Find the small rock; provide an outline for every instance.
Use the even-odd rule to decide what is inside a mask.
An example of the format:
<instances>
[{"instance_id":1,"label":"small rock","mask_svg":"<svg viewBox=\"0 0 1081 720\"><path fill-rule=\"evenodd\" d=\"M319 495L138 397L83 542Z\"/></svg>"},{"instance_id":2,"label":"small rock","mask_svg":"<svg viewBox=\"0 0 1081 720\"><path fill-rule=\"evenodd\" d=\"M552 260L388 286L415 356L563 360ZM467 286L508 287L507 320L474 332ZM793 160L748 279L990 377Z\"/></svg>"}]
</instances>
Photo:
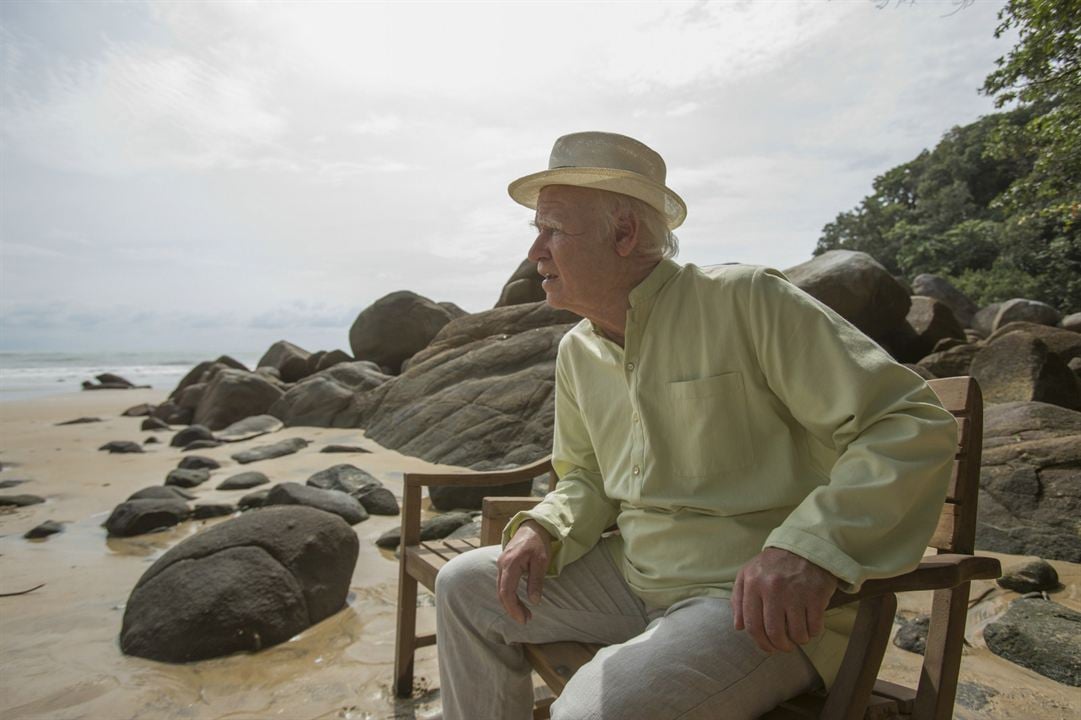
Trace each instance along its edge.
<instances>
[{"instance_id":1,"label":"small rock","mask_svg":"<svg viewBox=\"0 0 1081 720\"><path fill-rule=\"evenodd\" d=\"M183 458L177 466L182 469L206 469L211 470L220 468L221 466L219 462L211 458L203 456L194 455Z\"/></svg>"},{"instance_id":2,"label":"small rock","mask_svg":"<svg viewBox=\"0 0 1081 720\"><path fill-rule=\"evenodd\" d=\"M140 499L172 499L189 500L194 499L196 495L176 486L150 486L137 491L127 498L128 501Z\"/></svg>"},{"instance_id":3,"label":"small rock","mask_svg":"<svg viewBox=\"0 0 1081 720\"><path fill-rule=\"evenodd\" d=\"M197 440L213 440L213 433L206 427L202 425L191 425L176 433L169 444L174 447L185 447Z\"/></svg>"},{"instance_id":4,"label":"small rock","mask_svg":"<svg viewBox=\"0 0 1081 720\"><path fill-rule=\"evenodd\" d=\"M1029 562L1007 568L997 582L998 586L1020 593L1038 592L1056 590L1059 586L1059 578L1056 570L1051 564L1041 558Z\"/></svg>"},{"instance_id":5,"label":"small rock","mask_svg":"<svg viewBox=\"0 0 1081 720\"><path fill-rule=\"evenodd\" d=\"M116 507L104 524L110 535L117 536L134 536L175 526L189 517L191 512L187 504L180 499L144 498L124 502Z\"/></svg>"},{"instance_id":6,"label":"small rock","mask_svg":"<svg viewBox=\"0 0 1081 720\"><path fill-rule=\"evenodd\" d=\"M165 486L177 486L187 488L195 487L205 482L209 479L209 471L205 469L186 469L178 468L169 472L165 481Z\"/></svg>"},{"instance_id":7,"label":"small rock","mask_svg":"<svg viewBox=\"0 0 1081 720\"><path fill-rule=\"evenodd\" d=\"M0 495L0 506L8 506L23 507L43 503L45 502L44 498L35 495L27 494L19 494L15 495Z\"/></svg>"},{"instance_id":8,"label":"small rock","mask_svg":"<svg viewBox=\"0 0 1081 720\"><path fill-rule=\"evenodd\" d=\"M161 442L155 437L151 436L146 438L143 442L144 445L149 444L158 444Z\"/></svg>"},{"instance_id":9,"label":"small rock","mask_svg":"<svg viewBox=\"0 0 1081 720\"><path fill-rule=\"evenodd\" d=\"M307 479L306 485L325 490L335 490L354 495L374 488L381 487L382 483L368 472L349 464L339 464L316 473Z\"/></svg>"},{"instance_id":10,"label":"small rock","mask_svg":"<svg viewBox=\"0 0 1081 720\"><path fill-rule=\"evenodd\" d=\"M99 448L99 451L107 451L110 453L143 453L144 451L140 444L132 441L110 441Z\"/></svg>"},{"instance_id":11,"label":"small rock","mask_svg":"<svg viewBox=\"0 0 1081 720\"><path fill-rule=\"evenodd\" d=\"M270 489L265 502L265 506L278 505L301 505L311 507L338 515L352 526L368 518L368 514L358 500L346 493L335 490L325 490L292 482L278 484Z\"/></svg>"},{"instance_id":12,"label":"small rock","mask_svg":"<svg viewBox=\"0 0 1081 720\"><path fill-rule=\"evenodd\" d=\"M7 489L28 482L24 479L8 479L0 481L0 489Z\"/></svg>"},{"instance_id":13,"label":"small rock","mask_svg":"<svg viewBox=\"0 0 1081 720\"><path fill-rule=\"evenodd\" d=\"M284 427L283 421L271 415L263 414L242 419L215 433L217 439L227 442L236 442L278 431Z\"/></svg>"},{"instance_id":14,"label":"small rock","mask_svg":"<svg viewBox=\"0 0 1081 720\"><path fill-rule=\"evenodd\" d=\"M200 439L192 442L182 448L182 452L187 452L202 449L209 449L219 447L224 443L214 439Z\"/></svg>"},{"instance_id":15,"label":"small rock","mask_svg":"<svg viewBox=\"0 0 1081 720\"><path fill-rule=\"evenodd\" d=\"M101 418L95 417L80 417L75 419L58 423L56 423L57 426L61 426L90 423L101 422Z\"/></svg>"},{"instance_id":16,"label":"small rock","mask_svg":"<svg viewBox=\"0 0 1081 720\"><path fill-rule=\"evenodd\" d=\"M268 483L269 479L264 473L253 471L241 473L231 476L218 485L217 490L234 490L247 489Z\"/></svg>"},{"instance_id":17,"label":"small rock","mask_svg":"<svg viewBox=\"0 0 1081 720\"><path fill-rule=\"evenodd\" d=\"M195 519L205 519L223 516L232 514L236 509L234 506L227 503L208 503L194 506L192 517Z\"/></svg>"},{"instance_id":18,"label":"small rock","mask_svg":"<svg viewBox=\"0 0 1081 720\"><path fill-rule=\"evenodd\" d=\"M141 425L140 429L144 431L165 430L169 430L170 426L164 420L151 416L144 419Z\"/></svg>"},{"instance_id":19,"label":"small rock","mask_svg":"<svg viewBox=\"0 0 1081 720\"><path fill-rule=\"evenodd\" d=\"M907 651L922 655L925 653L930 617L926 615L920 615L904 623L897 631L893 639L893 644L898 647Z\"/></svg>"},{"instance_id":20,"label":"small rock","mask_svg":"<svg viewBox=\"0 0 1081 720\"><path fill-rule=\"evenodd\" d=\"M26 532L23 537L27 539L38 539L62 532L64 527L61 524L51 520L48 520L33 528Z\"/></svg>"},{"instance_id":21,"label":"small rock","mask_svg":"<svg viewBox=\"0 0 1081 720\"><path fill-rule=\"evenodd\" d=\"M241 497L237 504L238 509L243 510L247 510L264 507L266 503L266 499L269 493L269 489L262 489L247 494Z\"/></svg>"},{"instance_id":22,"label":"small rock","mask_svg":"<svg viewBox=\"0 0 1081 720\"><path fill-rule=\"evenodd\" d=\"M971 682L961 682L958 684L956 700L958 704L972 710L982 710L990 703L991 699L998 695L999 691L994 688L982 684Z\"/></svg>"},{"instance_id":23,"label":"small rock","mask_svg":"<svg viewBox=\"0 0 1081 720\"><path fill-rule=\"evenodd\" d=\"M459 512L450 512L439 515L421 523L420 532L420 540L425 541L445 538L459 528L472 522L473 518L469 513ZM400 543L401 527L395 527L380 535L376 542L377 546L388 549L396 548Z\"/></svg>"},{"instance_id":24,"label":"small rock","mask_svg":"<svg viewBox=\"0 0 1081 720\"><path fill-rule=\"evenodd\" d=\"M336 444L332 444L326 446L319 451L323 453L370 453L371 451L359 446Z\"/></svg>"},{"instance_id":25,"label":"small rock","mask_svg":"<svg viewBox=\"0 0 1081 720\"><path fill-rule=\"evenodd\" d=\"M102 384L108 384L125 386L129 388L133 388L136 386L124 377L111 373L104 373L97 375L95 379Z\"/></svg>"},{"instance_id":26,"label":"small rock","mask_svg":"<svg viewBox=\"0 0 1081 720\"><path fill-rule=\"evenodd\" d=\"M280 457L295 453L309 445L307 441L301 438L291 438L279 442L239 452L231 456L233 460L241 464L246 464L258 461Z\"/></svg>"},{"instance_id":27,"label":"small rock","mask_svg":"<svg viewBox=\"0 0 1081 720\"><path fill-rule=\"evenodd\" d=\"M156 406L147 403L143 403L131 407L125 410L121 416L134 417L148 416L153 412Z\"/></svg>"},{"instance_id":28,"label":"small rock","mask_svg":"<svg viewBox=\"0 0 1081 720\"><path fill-rule=\"evenodd\" d=\"M374 487L359 492L353 495L363 506L369 514L390 516L399 515L400 511L399 505L393 493L385 487Z\"/></svg>"},{"instance_id":29,"label":"small rock","mask_svg":"<svg viewBox=\"0 0 1081 720\"><path fill-rule=\"evenodd\" d=\"M1075 687L1081 687L1081 620L1081 614L1049 600L1023 598L1013 601L1003 616L985 628L984 637L988 648L994 653L1014 663L1057 681Z\"/></svg>"},{"instance_id":30,"label":"small rock","mask_svg":"<svg viewBox=\"0 0 1081 720\"><path fill-rule=\"evenodd\" d=\"M478 518L460 527L445 538L448 539L467 539L480 538L482 526L482 522Z\"/></svg>"}]
</instances>

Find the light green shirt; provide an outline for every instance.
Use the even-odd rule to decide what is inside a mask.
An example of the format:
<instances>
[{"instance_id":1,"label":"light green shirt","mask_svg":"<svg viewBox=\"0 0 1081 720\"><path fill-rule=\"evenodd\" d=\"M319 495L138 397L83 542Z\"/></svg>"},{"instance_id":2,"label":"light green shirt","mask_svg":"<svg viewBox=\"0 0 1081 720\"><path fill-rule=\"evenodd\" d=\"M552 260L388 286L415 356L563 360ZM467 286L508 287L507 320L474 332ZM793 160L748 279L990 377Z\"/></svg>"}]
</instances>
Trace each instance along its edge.
<instances>
[{"instance_id":1,"label":"light green shirt","mask_svg":"<svg viewBox=\"0 0 1081 720\"><path fill-rule=\"evenodd\" d=\"M606 537L630 587L649 607L662 608L692 596L728 597L739 568L768 545L789 550L832 572L850 592L869 578L894 576L916 566L934 529L944 499L956 443L956 423L919 376L900 365L844 319L769 269L734 265L703 268L663 260L630 295L624 349L602 336L585 320L562 338L557 363L553 464L561 480L536 508L515 517L505 530L504 543L525 519L537 520L554 537L552 575L590 550L609 526L617 524L620 534ZM827 613L826 631L803 648L828 686L836 675L851 629L854 608Z\"/></svg>"}]
</instances>

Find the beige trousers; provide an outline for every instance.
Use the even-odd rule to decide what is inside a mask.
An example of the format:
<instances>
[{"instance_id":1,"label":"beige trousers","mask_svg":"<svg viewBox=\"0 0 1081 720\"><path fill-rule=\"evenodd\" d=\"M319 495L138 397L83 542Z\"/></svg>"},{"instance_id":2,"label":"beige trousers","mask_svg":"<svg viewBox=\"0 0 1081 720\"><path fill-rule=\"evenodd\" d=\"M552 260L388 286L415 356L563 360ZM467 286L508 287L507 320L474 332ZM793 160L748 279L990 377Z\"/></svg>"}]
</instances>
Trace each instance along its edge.
<instances>
[{"instance_id":1,"label":"beige trousers","mask_svg":"<svg viewBox=\"0 0 1081 720\"><path fill-rule=\"evenodd\" d=\"M760 650L746 633L734 630L728 599L692 598L658 610L647 608L630 590L602 543L554 578L546 578L541 602L531 606L533 620L521 626L505 614L496 594L496 562L500 547L485 547L456 557L439 572L436 585L438 653L444 720L525 720L530 718L533 697L530 667L519 644L567 640L609 644L575 675L551 708L552 720L710 720L754 718L787 699L821 684L819 677L802 651L769 655Z\"/></svg>"}]
</instances>

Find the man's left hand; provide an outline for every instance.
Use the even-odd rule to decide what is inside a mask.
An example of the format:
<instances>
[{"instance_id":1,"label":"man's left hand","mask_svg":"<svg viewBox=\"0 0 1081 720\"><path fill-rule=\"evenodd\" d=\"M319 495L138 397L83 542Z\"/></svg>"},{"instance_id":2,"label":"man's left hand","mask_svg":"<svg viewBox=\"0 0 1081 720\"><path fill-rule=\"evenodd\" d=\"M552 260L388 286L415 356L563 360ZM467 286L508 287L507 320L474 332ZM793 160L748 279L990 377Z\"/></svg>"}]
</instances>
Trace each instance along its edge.
<instances>
[{"instance_id":1,"label":"man's left hand","mask_svg":"<svg viewBox=\"0 0 1081 720\"><path fill-rule=\"evenodd\" d=\"M799 556L783 549L770 547L765 549L741 568L736 579L731 599L735 629L747 631L764 652L789 652L808 642L822 631L825 610L838 584L837 578L822 568Z\"/></svg>"}]
</instances>

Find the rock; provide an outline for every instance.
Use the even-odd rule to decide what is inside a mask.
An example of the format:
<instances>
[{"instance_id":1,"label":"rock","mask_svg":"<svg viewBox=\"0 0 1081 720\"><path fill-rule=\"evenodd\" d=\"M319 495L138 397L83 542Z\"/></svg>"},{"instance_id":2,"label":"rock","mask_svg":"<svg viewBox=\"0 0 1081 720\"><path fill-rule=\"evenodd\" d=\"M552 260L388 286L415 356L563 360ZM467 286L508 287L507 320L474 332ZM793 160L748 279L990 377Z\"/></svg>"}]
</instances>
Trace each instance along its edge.
<instances>
[{"instance_id":1,"label":"rock","mask_svg":"<svg viewBox=\"0 0 1081 720\"><path fill-rule=\"evenodd\" d=\"M0 495L0 506L7 506L22 507L44 503L44 498L30 494L17 494L13 495Z\"/></svg>"},{"instance_id":2,"label":"rock","mask_svg":"<svg viewBox=\"0 0 1081 720\"><path fill-rule=\"evenodd\" d=\"M504 286L495 307L502 307L512 305L540 302L546 300L546 294L541 284L543 279L538 273L536 263L526 259L518 267Z\"/></svg>"},{"instance_id":3,"label":"rock","mask_svg":"<svg viewBox=\"0 0 1081 720\"><path fill-rule=\"evenodd\" d=\"M194 499L196 495L176 486L159 486L147 487L137 491L127 498L127 500L148 499L179 499L184 501Z\"/></svg>"},{"instance_id":4,"label":"rock","mask_svg":"<svg viewBox=\"0 0 1081 720\"><path fill-rule=\"evenodd\" d=\"M1076 562L1081 562L1081 413L1045 403L1029 402L996 405L985 408L984 437L977 524L976 545L978 549Z\"/></svg>"},{"instance_id":5,"label":"rock","mask_svg":"<svg viewBox=\"0 0 1081 720\"><path fill-rule=\"evenodd\" d=\"M182 408L173 401L168 401L158 406L153 411L152 416L160 418L170 425L187 425L191 423L195 412L190 408Z\"/></svg>"},{"instance_id":6,"label":"rock","mask_svg":"<svg viewBox=\"0 0 1081 720\"><path fill-rule=\"evenodd\" d=\"M1053 307L1045 303L1026 299L1016 298L1001 303L996 314L992 327L993 332L1008 323L1016 321L1024 321L1042 325L1057 326L1061 319L1061 314Z\"/></svg>"},{"instance_id":7,"label":"rock","mask_svg":"<svg viewBox=\"0 0 1081 720\"><path fill-rule=\"evenodd\" d=\"M980 384L986 404L992 404L1019 401L1038 401L1051 403L1073 409L1081 409L1081 388L1076 377L1061 358L1049 350L1046 344L1040 339L1022 332L1013 332L1000 337L980 349L973 358L971 374Z\"/></svg>"},{"instance_id":8,"label":"rock","mask_svg":"<svg viewBox=\"0 0 1081 720\"><path fill-rule=\"evenodd\" d=\"M1002 576L996 581L999 586L1020 593L1025 593L1056 590L1060 587L1058 574L1054 567L1042 558L1012 566L1005 569Z\"/></svg>"},{"instance_id":9,"label":"rock","mask_svg":"<svg viewBox=\"0 0 1081 720\"><path fill-rule=\"evenodd\" d=\"M1073 313L1062 318L1060 322L1060 327L1069 331L1081 333L1081 312Z\"/></svg>"},{"instance_id":10,"label":"rock","mask_svg":"<svg viewBox=\"0 0 1081 720\"><path fill-rule=\"evenodd\" d=\"M308 442L301 438L291 438L268 445L261 446L236 453L229 457L240 464L246 464L258 461L280 457L296 453L307 446Z\"/></svg>"},{"instance_id":11,"label":"rock","mask_svg":"<svg viewBox=\"0 0 1081 720\"><path fill-rule=\"evenodd\" d=\"M83 390L123 390L132 389L135 387L128 384L118 383L100 383L96 384L89 381L83 381L81 385ZM150 386L138 386L141 388L147 388Z\"/></svg>"},{"instance_id":12,"label":"rock","mask_svg":"<svg viewBox=\"0 0 1081 720\"><path fill-rule=\"evenodd\" d=\"M326 490L335 490L349 494L355 494L359 492L382 486L381 482L369 473L350 464L339 464L313 474L307 480L305 485Z\"/></svg>"},{"instance_id":13,"label":"rock","mask_svg":"<svg viewBox=\"0 0 1081 720\"><path fill-rule=\"evenodd\" d=\"M194 413L206 392L209 383L202 382L190 385L180 392L174 402L182 409L190 410Z\"/></svg>"},{"instance_id":14,"label":"rock","mask_svg":"<svg viewBox=\"0 0 1081 720\"><path fill-rule=\"evenodd\" d=\"M336 415L348 406L354 394L352 390L323 377L312 377L296 385L287 392L269 408L269 413L282 421L286 426L297 426L331 427Z\"/></svg>"},{"instance_id":15,"label":"rock","mask_svg":"<svg viewBox=\"0 0 1081 720\"><path fill-rule=\"evenodd\" d=\"M369 360L391 369L392 373L398 373L403 362L425 347L452 318L451 312L428 299L408 291L399 291L383 297L360 313L351 327L349 334L352 353L359 360Z\"/></svg>"},{"instance_id":16,"label":"rock","mask_svg":"<svg viewBox=\"0 0 1081 720\"><path fill-rule=\"evenodd\" d=\"M160 444L160 440L154 436L150 436L145 438L143 442L144 445L151 444Z\"/></svg>"},{"instance_id":17,"label":"rock","mask_svg":"<svg viewBox=\"0 0 1081 720\"><path fill-rule=\"evenodd\" d=\"M307 377L318 371L318 365L326 354L326 351L320 350L309 355L306 366L305 377Z\"/></svg>"},{"instance_id":18,"label":"rock","mask_svg":"<svg viewBox=\"0 0 1081 720\"><path fill-rule=\"evenodd\" d=\"M247 494L241 497L237 504L238 509L242 510L247 510L264 507L266 500L269 493L269 489L262 489Z\"/></svg>"},{"instance_id":19,"label":"rock","mask_svg":"<svg viewBox=\"0 0 1081 720\"><path fill-rule=\"evenodd\" d=\"M142 498L128 501L116 506L104 524L110 536L133 536L165 529L176 525L188 518L191 512L186 502L173 498Z\"/></svg>"},{"instance_id":20,"label":"rock","mask_svg":"<svg viewBox=\"0 0 1081 720\"><path fill-rule=\"evenodd\" d=\"M51 520L47 520L24 533L23 537L27 539L39 539L63 532L63 527L61 524Z\"/></svg>"},{"instance_id":21,"label":"rock","mask_svg":"<svg viewBox=\"0 0 1081 720\"><path fill-rule=\"evenodd\" d=\"M257 367L272 367L278 370L282 380L290 383L299 381L309 374L309 360L311 353L285 340L281 340L275 343L266 351L257 364Z\"/></svg>"},{"instance_id":22,"label":"rock","mask_svg":"<svg viewBox=\"0 0 1081 720\"><path fill-rule=\"evenodd\" d=\"M393 493L385 487L373 487L358 492L354 496L370 515L379 515L392 516L400 514L399 504Z\"/></svg>"},{"instance_id":23,"label":"rock","mask_svg":"<svg viewBox=\"0 0 1081 720\"><path fill-rule=\"evenodd\" d=\"M1041 599L1022 599L1013 602L1002 617L988 625L984 630L984 636L988 649L1007 660L1064 684L1076 687L1081 686L1081 614L1057 603Z\"/></svg>"},{"instance_id":24,"label":"rock","mask_svg":"<svg viewBox=\"0 0 1081 720\"><path fill-rule=\"evenodd\" d=\"M1010 322L999 328L987 339L992 343L1013 332L1040 339L1049 349L1067 363L1074 359L1081 358L1081 334L1063 329L1027 322Z\"/></svg>"},{"instance_id":25,"label":"rock","mask_svg":"<svg viewBox=\"0 0 1081 720\"><path fill-rule=\"evenodd\" d=\"M227 503L208 503L195 506L192 513L193 519L206 519L229 515L237 511L234 506Z\"/></svg>"},{"instance_id":26,"label":"rock","mask_svg":"<svg viewBox=\"0 0 1081 720\"><path fill-rule=\"evenodd\" d=\"M213 361L206 361L199 363L184 376L170 395L170 400L178 397L184 389L193 384L209 382L213 373L221 369L230 368L248 372L248 368L231 357L223 355Z\"/></svg>"},{"instance_id":27,"label":"rock","mask_svg":"<svg viewBox=\"0 0 1081 720\"><path fill-rule=\"evenodd\" d=\"M148 403L143 403L130 407L123 412L121 416L132 417L137 417L150 416L153 412L156 406Z\"/></svg>"},{"instance_id":28,"label":"rock","mask_svg":"<svg viewBox=\"0 0 1081 720\"><path fill-rule=\"evenodd\" d=\"M210 449L220 447L223 443L215 439L199 439L191 442L182 449L183 452L193 451L203 449Z\"/></svg>"},{"instance_id":29,"label":"rock","mask_svg":"<svg viewBox=\"0 0 1081 720\"><path fill-rule=\"evenodd\" d=\"M188 662L243 651L257 651L286 640L344 607L358 552L357 537L347 525L335 516L303 506L262 510L209 527L169 550L142 575L126 604L120 639L121 649L127 654L168 662Z\"/></svg>"},{"instance_id":30,"label":"rock","mask_svg":"<svg viewBox=\"0 0 1081 720\"><path fill-rule=\"evenodd\" d=\"M165 486L175 486L187 488L195 487L204 483L209 479L209 471L204 469L186 469L178 468L169 472L165 480Z\"/></svg>"},{"instance_id":31,"label":"rock","mask_svg":"<svg viewBox=\"0 0 1081 720\"><path fill-rule=\"evenodd\" d=\"M957 703L963 707L977 711L983 710L990 703L991 699L998 695L999 691L994 688L978 683L962 681L958 683L956 698Z\"/></svg>"},{"instance_id":32,"label":"rock","mask_svg":"<svg viewBox=\"0 0 1081 720\"><path fill-rule=\"evenodd\" d=\"M359 501L346 493L335 490L326 490L290 482L274 485L267 495L264 506L285 505L302 505L333 513L352 525L367 519L368 515Z\"/></svg>"},{"instance_id":33,"label":"rock","mask_svg":"<svg viewBox=\"0 0 1081 720\"><path fill-rule=\"evenodd\" d=\"M942 378L969 375L973 359L980 349L976 344L961 344L942 351L934 352L920 360L917 365L926 369L932 373L934 377Z\"/></svg>"},{"instance_id":34,"label":"rock","mask_svg":"<svg viewBox=\"0 0 1081 720\"><path fill-rule=\"evenodd\" d=\"M349 363L354 360L350 355L339 349L335 349L324 354L320 359L315 369L315 372L323 371L342 363Z\"/></svg>"},{"instance_id":35,"label":"rock","mask_svg":"<svg viewBox=\"0 0 1081 720\"><path fill-rule=\"evenodd\" d=\"M231 476L217 486L217 490L232 490L247 489L268 483L269 479L264 473L253 471L248 471Z\"/></svg>"},{"instance_id":36,"label":"rock","mask_svg":"<svg viewBox=\"0 0 1081 720\"><path fill-rule=\"evenodd\" d=\"M529 496L532 492L533 480L525 480L520 482L508 485L477 486L471 487L447 486L434 486L429 488L429 495L434 508L446 511L460 509L481 509L483 498L491 495L502 496Z\"/></svg>"},{"instance_id":37,"label":"rock","mask_svg":"<svg viewBox=\"0 0 1081 720\"><path fill-rule=\"evenodd\" d=\"M897 631L893 639L893 644L898 647L909 652L923 655L925 651L930 621L930 615L920 615L904 623Z\"/></svg>"},{"instance_id":38,"label":"rock","mask_svg":"<svg viewBox=\"0 0 1081 720\"><path fill-rule=\"evenodd\" d=\"M459 528L472 522L473 518L469 513L459 512L452 512L439 515L421 523L420 532L420 540L425 541L445 538ZM376 545L382 548L389 549L397 548L400 543L401 527L395 527L381 534L376 541Z\"/></svg>"},{"instance_id":39,"label":"rock","mask_svg":"<svg viewBox=\"0 0 1081 720\"><path fill-rule=\"evenodd\" d=\"M61 426L102 422L101 418L95 417L80 417L72 420L56 423L56 426Z\"/></svg>"},{"instance_id":40,"label":"rock","mask_svg":"<svg viewBox=\"0 0 1081 720\"><path fill-rule=\"evenodd\" d=\"M143 453L144 451L140 444L132 441L111 441L98 448L101 451L107 451L110 453L124 454L129 453Z\"/></svg>"},{"instance_id":41,"label":"rock","mask_svg":"<svg viewBox=\"0 0 1081 720\"><path fill-rule=\"evenodd\" d=\"M784 272L795 285L830 307L874 340L889 345L885 341L902 331L910 305L909 293L879 263L866 253L844 250L831 250Z\"/></svg>"},{"instance_id":42,"label":"rock","mask_svg":"<svg viewBox=\"0 0 1081 720\"><path fill-rule=\"evenodd\" d=\"M335 416L334 427L366 427L366 437L387 448L434 462L472 467L476 469L530 463L550 452L554 413L554 364L558 344L570 324L539 327L508 335L501 331L530 322L562 320L573 315L544 309L542 305L521 305L495 309L452 321L429 347L412 360L403 374L368 392L355 395L348 408Z\"/></svg>"},{"instance_id":43,"label":"rock","mask_svg":"<svg viewBox=\"0 0 1081 720\"><path fill-rule=\"evenodd\" d=\"M140 429L144 431L169 430L170 426L165 421L155 417L147 417L141 424Z\"/></svg>"},{"instance_id":44,"label":"rock","mask_svg":"<svg viewBox=\"0 0 1081 720\"><path fill-rule=\"evenodd\" d=\"M175 434L169 443L173 447L184 447L197 440L213 440L213 434L210 429L202 425L192 425Z\"/></svg>"},{"instance_id":45,"label":"rock","mask_svg":"<svg viewBox=\"0 0 1081 720\"><path fill-rule=\"evenodd\" d=\"M932 352L942 352L969 344L972 344L967 341L967 334L964 339L952 337L943 338L936 342Z\"/></svg>"},{"instance_id":46,"label":"rock","mask_svg":"<svg viewBox=\"0 0 1081 720\"><path fill-rule=\"evenodd\" d=\"M994 303L981 309L973 316L971 328L977 332L980 338L986 338L990 336L994 329L994 325L1001 303Z\"/></svg>"},{"instance_id":47,"label":"rock","mask_svg":"<svg viewBox=\"0 0 1081 720\"><path fill-rule=\"evenodd\" d=\"M367 454L372 452L360 446L336 444L332 444L324 447L319 451L323 453L354 453Z\"/></svg>"},{"instance_id":48,"label":"rock","mask_svg":"<svg viewBox=\"0 0 1081 720\"><path fill-rule=\"evenodd\" d=\"M463 525L446 537L447 540L475 539L479 539L481 535L482 523L481 519L474 519L470 522Z\"/></svg>"},{"instance_id":49,"label":"rock","mask_svg":"<svg viewBox=\"0 0 1081 720\"><path fill-rule=\"evenodd\" d=\"M242 419L215 433L214 438L227 442L238 442L278 431L283 428L283 423L276 417L270 414L262 414Z\"/></svg>"},{"instance_id":50,"label":"rock","mask_svg":"<svg viewBox=\"0 0 1081 720\"><path fill-rule=\"evenodd\" d=\"M95 379L102 384L108 384L125 386L129 388L133 388L136 386L126 379L118 375L111 373L104 373L97 375Z\"/></svg>"},{"instance_id":51,"label":"rock","mask_svg":"<svg viewBox=\"0 0 1081 720\"><path fill-rule=\"evenodd\" d=\"M944 278L933 274L920 274L913 280L912 289L914 295L924 296L933 298L947 305L959 323L964 327L969 327L978 308L971 300Z\"/></svg>"},{"instance_id":52,"label":"rock","mask_svg":"<svg viewBox=\"0 0 1081 720\"><path fill-rule=\"evenodd\" d=\"M203 469L212 470L222 467L218 461L208 457L203 456L191 455L183 458L177 466L182 469Z\"/></svg>"},{"instance_id":53,"label":"rock","mask_svg":"<svg viewBox=\"0 0 1081 720\"><path fill-rule=\"evenodd\" d=\"M230 369L226 369L216 374L207 387L194 413L194 421L213 430L223 429L238 421L252 416L266 414L271 405L284 394L282 390L264 377L256 373Z\"/></svg>"},{"instance_id":54,"label":"rock","mask_svg":"<svg viewBox=\"0 0 1081 720\"><path fill-rule=\"evenodd\" d=\"M944 303L933 298L916 295L911 298L911 305L906 317L906 321L913 331L912 339L902 350L905 356L917 361L930 353L940 341L948 339L964 341L965 335L962 327L948 306Z\"/></svg>"},{"instance_id":55,"label":"rock","mask_svg":"<svg viewBox=\"0 0 1081 720\"><path fill-rule=\"evenodd\" d=\"M28 481L25 479L6 479L4 480L0 480L0 489L8 489L19 485Z\"/></svg>"}]
</instances>

